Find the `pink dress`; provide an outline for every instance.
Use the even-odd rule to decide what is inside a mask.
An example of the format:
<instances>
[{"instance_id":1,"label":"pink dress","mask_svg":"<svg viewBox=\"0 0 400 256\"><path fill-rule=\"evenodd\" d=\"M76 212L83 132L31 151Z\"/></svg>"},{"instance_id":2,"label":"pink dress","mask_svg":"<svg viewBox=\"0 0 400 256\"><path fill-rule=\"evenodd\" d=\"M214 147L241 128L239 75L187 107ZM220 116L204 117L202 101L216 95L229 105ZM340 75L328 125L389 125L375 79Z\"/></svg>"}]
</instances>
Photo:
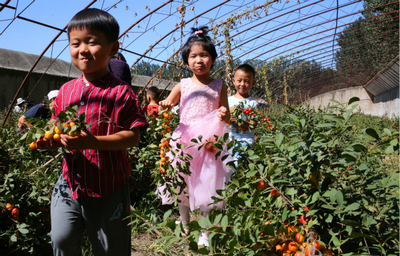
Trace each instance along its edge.
<instances>
[{"instance_id":1,"label":"pink dress","mask_svg":"<svg viewBox=\"0 0 400 256\"><path fill-rule=\"evenodd\" d=\"M204 142L208 139L214 139L216 134L220 139L225 133L229 133L230 129L228 125L217 117L219 106L221 91L223 84L221 80L214 80L209 84L204 86L200 86L193 83L191 78L181 79L180 119L180 123L178 127L172 134L172 139L178 139L178 141L171 140L171 146L175 148L177 143L183 144L186 146L194 145L191 139L196 138L200 135L204 136L202 140ZM214 201L212 197L220 197L215 190L225 189L225 185L233 171L226 163L233 160L230 156L222 162L221 157L228 154L228 150L224 150L219 157L215 160L215 153L211 153L206 150L204 146L198 151L199 143L195 146L188 149L184 149L186 153L193 157L190 163L191 176L185 177L188 197L182 193L178 196L182 204L189 206L191 210L200 209L200 211L209 211L214 208L224 208L225 202L209 205ZM169 195L168 191L164 191L165 186L160 186L157 192L163 204L172 204L173 202ZM176 158L171 165L176 166ZM172 153L169 154L170 159L173 159Z\"/></svg>"}]
</instances>

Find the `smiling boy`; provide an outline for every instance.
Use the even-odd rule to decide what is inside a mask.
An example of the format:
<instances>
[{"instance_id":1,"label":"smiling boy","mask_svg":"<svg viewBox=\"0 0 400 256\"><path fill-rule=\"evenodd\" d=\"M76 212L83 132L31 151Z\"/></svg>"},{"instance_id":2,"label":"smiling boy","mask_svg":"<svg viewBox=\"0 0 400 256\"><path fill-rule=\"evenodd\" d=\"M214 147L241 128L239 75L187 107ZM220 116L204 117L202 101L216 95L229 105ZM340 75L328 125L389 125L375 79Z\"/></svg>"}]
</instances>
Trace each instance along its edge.
<instances>
[{"instance_id":1,"label":"smiling boy","mask_svg":"<svg viewBox=\"0 0 400 256\"><path fill-rule=\"evenodd\" d=\"M245 108L250 108L254 110L258 107L258 104L249 94L250 89L254 86L255 82L255 71L253 67L248 64L243 64L237 67L233 81L236 91L237 91L235 95L229 97L228 100L230 111L232 113L235 107L241 102L243 102ZM256 125L256 120L250 120L245 116L240 116L245 123L240 127L238 127L237 122L237 118L231 118L232 126L232 130L231 134L241 145L243 149L246 146L251 146L254 142L255 135L253 129L252 131L248 130L250 122L252 122Z\"/></svg>"},{"instance_id":2,"label":"smiling boy","mask_svg":"<svg viewBox=\"0 0 400 256\"><path fill-rule=\"evenodd\" d=\"M49 149L64 147L72 152L64 154L62 166L62 174L55 186L51 202L51 236L54 255L81 255L82 236L85 229L91 243L94 255L131 255L131 233L128 219L130 204L128 181L131 173L131 168L127 158L127 153L126 149L134 146L138 143L140 131L145 129L148 125L146 120L139 107L138 101L130 85L118 79L108 71L108 64L111 57L117 53L119 45L118 40L119 26L116 20L107 12L97 9L86 9L76 14L69 23L68 30L71 58L74 65L82 71L82 75L78 78L68 82L61 87L54 105L55 116L68 107L78 106L78 116L82 113L86 114L84 122L91 127L87 130L82 129L80 136L73 137L62 133L60 143L48 140L38 143L38 148Z\"/></svg>"}]
</instances>

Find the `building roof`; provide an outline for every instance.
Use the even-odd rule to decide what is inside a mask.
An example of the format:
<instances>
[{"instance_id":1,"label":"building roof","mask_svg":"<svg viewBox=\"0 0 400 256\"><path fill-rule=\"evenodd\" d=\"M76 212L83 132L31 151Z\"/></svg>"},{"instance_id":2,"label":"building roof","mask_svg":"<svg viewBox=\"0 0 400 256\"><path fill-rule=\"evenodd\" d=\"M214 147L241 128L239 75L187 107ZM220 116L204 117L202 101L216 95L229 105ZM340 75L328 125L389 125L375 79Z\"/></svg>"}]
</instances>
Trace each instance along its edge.
<instances>
[{"instance_id":1,"label":"building roof","mask_svg":"<svg viewBox=\"0 0 400 256\"><path fill-rule=\"evenodd\" d=\"M68 77L72 79L81 76L81 71L75 67L72 63L57 59L55 59L43 56L40 60L33 71L33 73L42 73L46 72L46 74L65 77ZM37 60L39 56L22 52L5 49L0 48L0 68L9 69L18 71L29 72L32 67ZM147 87L153 86L157 86L158 88L164 90L167 86L167 90L171 90L178 82L171 82L168 80L154 78ZM132 86L144 87L152 77L140 75L133 75L132 80Z\"/></svg>"},{"instance_id":2,"label":"building roof","mask_svg":"<svg viewBox=\"0 0 400 256\"><path fill-rule=\"evenodd\" d=\"M32 67L37 60L39 56L22 52L5 49L0 48L0 68L9 69L18 71L29 72ZM38 63L32 73L43 73L45 72L50 75L74 78L81 76L81 71L76 68L72 63L57 59L55 59L43 56Z\"/></svg>"},{"instance_id":3,"label":"building roof","mask_svg":"<svg viewBox=\"0 0 400 256\"><path fill-rule=\"evenodd\" d=\"M368 92L375 96L379 95L394 88L399 87L399 55L394 59L383 69L379 72L369 81L363 86Z\"/></svg>"}]
</instances>

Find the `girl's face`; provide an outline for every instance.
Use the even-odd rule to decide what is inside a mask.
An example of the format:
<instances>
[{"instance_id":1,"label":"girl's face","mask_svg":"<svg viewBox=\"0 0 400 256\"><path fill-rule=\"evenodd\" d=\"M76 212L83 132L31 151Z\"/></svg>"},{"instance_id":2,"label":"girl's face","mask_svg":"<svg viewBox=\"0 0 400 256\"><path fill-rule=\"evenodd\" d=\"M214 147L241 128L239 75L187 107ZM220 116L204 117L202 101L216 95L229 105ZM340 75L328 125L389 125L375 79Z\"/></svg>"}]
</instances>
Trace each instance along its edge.
<instances>
[{"instance_id":1,"label":"girl's face","mask_svg":"<svg viewBox=\"0 0 400 256\"><path fill-rule=\"evenodd\" d=\"M193 44L190 49L190 52L188 57L188 61L189 67L194 74L198 76L200 75L204 75L209 74L211 67L215 62L212 58L209 52L206 51L201 44Z\"/></svg>"}]
</instances>

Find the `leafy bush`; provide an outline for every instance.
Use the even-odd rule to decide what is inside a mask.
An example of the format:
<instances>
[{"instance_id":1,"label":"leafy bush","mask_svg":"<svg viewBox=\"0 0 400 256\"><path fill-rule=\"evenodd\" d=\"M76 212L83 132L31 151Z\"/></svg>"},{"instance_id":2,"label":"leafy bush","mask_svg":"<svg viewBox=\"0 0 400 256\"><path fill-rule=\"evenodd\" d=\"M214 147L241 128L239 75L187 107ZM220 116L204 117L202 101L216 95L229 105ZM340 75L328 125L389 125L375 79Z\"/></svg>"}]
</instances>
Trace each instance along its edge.
<instances>
[{"instance_id":1,"label":"leafy bush","mask_svg":"<svg viewBox=\"0 0 400 256\"><path fill-rule=\"evenodd\" d=\"M182 228L169 218L170 211L166 213L161 224L153 223L166 235L161 239L175 243L188 243L191 250L203 254L209 253L206 248L197 248L196 238L202 229L210 230L210 250L213 255L266 255L283 252L279 249L295 239L297 232L309 238L305 244L299 244L299 249L304 252L317 247L311 243L318 239L321 245L341 255L369 254L374 255L394 255L399 253L399 181L398 166L396 171L382 159L389 157L398 157L399 143L399 130L386 127L383 131L368 128L358 135L354 133L352 118L357 118L352 113L355 107L349 108L347 104L322 110L314 110L301 107L287 106L287 111L273 120L276 129L263 133L264 126L258 129L259 142L254 148L241 151L242 158L226 190L220 192L229 205L223 210L215 210L210 213L207 220L193 221L188 224L191 229L191 235L184 239L178 237ZM268 184L267 188L257 186L261 180ZM309 254L319 253L315 251Z\"/></svg>"}]
</instances>

